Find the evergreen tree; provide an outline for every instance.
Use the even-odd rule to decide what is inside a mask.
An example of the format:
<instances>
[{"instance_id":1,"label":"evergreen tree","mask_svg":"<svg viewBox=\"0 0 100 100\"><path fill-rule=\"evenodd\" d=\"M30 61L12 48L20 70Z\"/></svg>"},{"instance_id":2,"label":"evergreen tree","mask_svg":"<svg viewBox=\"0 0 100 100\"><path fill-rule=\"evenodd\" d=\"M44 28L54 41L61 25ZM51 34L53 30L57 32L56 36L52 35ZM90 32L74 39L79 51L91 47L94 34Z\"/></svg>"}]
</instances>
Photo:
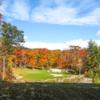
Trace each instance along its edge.
<instances>
[{"instance_id":1,"label":"evergreen tree","mask_svg":"<svg viewBox=\"0 0 100 100\"><path fill-rule=\"evenodd\" d=\"M97 45L94 41L89 41L88 46L87 53L88 51L87 59L86 60L88 68L89 69L91 70L93 74L92 73L92 78L93 84L95 79L96 73L96 67L97 69L100 65L100 47L98 46Z\"/></svg>"}]
</instances>

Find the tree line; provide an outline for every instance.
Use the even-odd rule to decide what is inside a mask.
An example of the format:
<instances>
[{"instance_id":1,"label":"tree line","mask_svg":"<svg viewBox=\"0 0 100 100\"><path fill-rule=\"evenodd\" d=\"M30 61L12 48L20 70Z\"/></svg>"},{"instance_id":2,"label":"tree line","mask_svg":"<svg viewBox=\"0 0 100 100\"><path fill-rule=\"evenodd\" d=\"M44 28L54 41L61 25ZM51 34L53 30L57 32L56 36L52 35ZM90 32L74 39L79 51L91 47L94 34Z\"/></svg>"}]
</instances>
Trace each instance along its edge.
<instances>
[{"instance_id":1,"label":"tree line","mask_svg":"<svg viewBox=\"0 0 100 100\"><path fill-rule=\"evenodd\" d=\"M17 48L14 50L12 60L14 64L14 66L21 67L27 67L41 69L57 68L65 69L66 68L71 69L75 69L77 72L79 68L83 66L83 59L86 55L87 52L86 49L83 49L77 46L71 46L69 50L49 50L45 48L35 49L21 48Z\"/></svg>"}]
</instances>

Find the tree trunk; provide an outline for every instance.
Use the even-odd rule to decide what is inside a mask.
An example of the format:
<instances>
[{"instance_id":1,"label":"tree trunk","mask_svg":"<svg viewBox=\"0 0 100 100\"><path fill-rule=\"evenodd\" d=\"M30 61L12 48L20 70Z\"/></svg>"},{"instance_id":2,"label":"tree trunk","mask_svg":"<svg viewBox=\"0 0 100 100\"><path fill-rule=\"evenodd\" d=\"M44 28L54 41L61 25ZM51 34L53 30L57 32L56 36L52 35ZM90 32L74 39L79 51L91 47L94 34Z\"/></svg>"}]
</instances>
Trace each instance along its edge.
<instances>
[{"instance_id":1,"label":"tree trunk","mask_svg":"<svg viewBox=\"0 0 100 100\"><path fill-rule=\"evenodd\" d=\"M92 79L92 83L95 83L95 79L96 73L94 69L93 70L93 74Z\"/></svg>"},{"instance_id":2,"label":"tree trunk","mask_svg":"<svg viewBox=\"0 0 100 100\"><path fill-rule=\"evenodd\" d=\"M3 81L5 78L5 73L6 61L6 57L3 57L3 68L2 79Z\"/></svg>"}]
</instances>

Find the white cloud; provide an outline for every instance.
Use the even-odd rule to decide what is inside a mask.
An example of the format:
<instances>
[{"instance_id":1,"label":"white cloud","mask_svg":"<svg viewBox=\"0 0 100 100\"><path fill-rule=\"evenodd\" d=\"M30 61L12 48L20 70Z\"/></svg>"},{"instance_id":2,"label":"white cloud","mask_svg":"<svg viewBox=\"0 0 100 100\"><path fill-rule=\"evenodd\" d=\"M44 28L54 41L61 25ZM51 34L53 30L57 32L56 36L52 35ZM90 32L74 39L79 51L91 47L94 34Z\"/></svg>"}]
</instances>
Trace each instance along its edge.
<instances>
[{"instance_id":1,"label":"white cloud","mask_svg":"<svg viewBox=\"0 0 100 100\"><path fill-rule=\"evenodd\" d=\"M84 40L80 39L78 40L74 40L66 42L66 44L68 47L72 45L77 46L81 46L79 47L86 48L88 45L88 40Z\"/></svg>"},{"instance_id":2,"label":"white cloud","mask_svg":"<svg viewBox=\"0 0 100 100\"><path fill-rule=\"evenodd\" d=\"M81 2L77 5L79 6L73 6L71 5L76 3L73 1L74 2L70 2L68 1L70 0L51 0L48 2L44 3L43 1L44 1L46 0L42 0L42 2L40 5L33 9L32 17L33 21L37 22L46 23L54 24L69 25L83 25L90 24L88 25L95 24L100 24L100 8L95 6L96 5L94 1L92 0L92 3L90 3L91 0L88 1L88 2L85 0L83 1L85 2ZM54 7L49 7L50 3L52 4L54 1L54 4L58 5ZM82 17L81 15L80 17L80 12L84 12L84 9L88 11L88 13L83 13ZM91 10L89 12L88 10L91 8ZM91 6L92 7L94 8L92 10ZM69 2L69 4L67 4L68 2ZM83 8L81 7L82 5L83 7ZM74 0L77 1L79 0Z\"/></svg>"},{"instance_id":3,"label":"white cloud","mask_svg":"<svg viewBox=\"0 0 100 100\"><path fill-rule=\"evenodd\" d=\"M23 45L26 47L31 48L46 48L52 50L57 49L61 49L61 50L65 48L65 43L54 43L40 42L27 42Z\"/></svg>"},{"instance_id":4,"label":"white cloud","mask_svg":"<svg viewBox=\"0 0 100 100\"><path fill-rule=\"evenodd\" d=\"M99 45L100 47L100 40L96 40L97 45Z\"/></svg>"},{"instance_id":5,"label":"white cloud","mask_svg":"<svg viewBox=\"0 0 100 100\"><path fill-rule=\"evenodd\" d=\"M99 35L100 35L100 30L98 30L96 34Z\"/></svg>"},{"instance_id":6,"label":"white cloud","mask_svg":"<svg viewBox=\"0 0 100 100\"><path fill-rule=\"evenodd\" d=\"M66 49L70 49L68 48L73 45L74 46L80 46L82 48L87 48L88 46L88 44L89 40L85 40L79 39L80 40L76 40L68 41L64 43L55 43L41 42L26 42L24 45L25 47L30 48L46 48L51 50L58 49L62 50ZM98 43L96 44L100 46L100 40L95 40L95 42Z\"/></svg>"},{"instance_id":7,"label":"white cloud","mask_svg":"<svg viewBox=\"0 0 100 100\"><path fill-rule=\"evenodd\" d=\"M0 6L0 13L1 13L8 18L6 19L9 20L10 18L10 20L14 18L15 19L22 20L26 20L24 21L29 20L29 16L31 16L29 14L30 8L28 4L27 5L27 0L9 0L9 3L8 0L3 0L5 1L1 3L3 4Z\"/></svg>"},{"instance_id":8,"label":"white cloud","mask_svg":"<svg viewBox=\"0 0 100 100\"><path fill-rule=\"evenodd\" d=\"M42 6L38 7L33 10L32 17L33 21L40 22L42 22L54 24L68 24L69 23L70 25L71 20L75 18L76 16L77 10L74 8L70 8L72 7L67 8L63 6L58 7L54 8L51 8L47 7L49 8L45 7L40 7Z\"/></svg>"},{"instance_id":9,"label":"white cloud","mask_svg":"<svg viewBox=\"0 0 100 100\"><path fill-rule=\"evenodd\" d=\"M38 7L33 10L32 17L33 21L37 22L41 22L55 24L60 24L65 25L69 24L67 25L72 24L77 25L92 24L100 24L100 15L99 11L100 13L100 8L97 8L95 9L86 16L82 17L77 17L78 15L78 9L76 8L70 7L60 6L55 8L45 7L40 7L42 6Z\"/></svg>"},{"instance_id":10,"label":"white cloud","mask_svg":"<svg viewBox=\"0 0 100 100\"><path fill-rule=\"evenodd\" d=\"M2 2L0 6L0 13L5 14L6 14L7 3L6 2Z\"/></svg>"},{"instance_id":11,"label":"white cloud","mask_svg":"<svg viewBox=\"0 0 100 100\"><path fill-rule=\"evenodd\" d=\"M29 10L28 6L25 1L26 0L14 0L13 7L12 5L11 12L11 16L12 16L17 19L24 20L29 20Z\"/></svg>"},{"instance_id":12,"label":"white cloud","mask_svg":"<svg viewBox=\"0 0 100 100\"><path fill-rule=\"evenodd\" d=\"M0 11L8 17L8 19L13 18L26 21L26 20L41 23L57 24L64 25L91 25L95 24L99 25L100 23L100 6L97 6L99 2L97 2L94 0L82 0L84 1L76 0L44 0L37 0L41 2L34 7L36 8L32 7L31 3L29 6L29 0L9 0L9 3L8 0L3 0L5 1L2 6L1 5ZM81 13L82 15L79 14Z\"/></svg>"}]
</instances>

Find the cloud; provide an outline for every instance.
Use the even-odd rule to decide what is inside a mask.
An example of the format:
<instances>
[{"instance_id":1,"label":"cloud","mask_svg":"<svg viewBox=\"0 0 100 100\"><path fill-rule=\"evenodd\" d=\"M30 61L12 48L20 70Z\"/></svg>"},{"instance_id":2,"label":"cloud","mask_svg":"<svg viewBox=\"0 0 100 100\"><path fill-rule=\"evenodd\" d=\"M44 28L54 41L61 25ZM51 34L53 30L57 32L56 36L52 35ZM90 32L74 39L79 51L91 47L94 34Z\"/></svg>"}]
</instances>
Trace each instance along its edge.
<instances>
[{"instance_id":1,"label":"cloud","mask_svg":"<svg viewBox=\"0 0 100 100\"><path fill-rule=\"evenodd\" d=\"M24 45L25 47L30 48L46 48L51 50L60 49L60 50L69 49L71 45L72 46L80 46L82 48L87 48L88 46L88 44L89 40L85 40L79 39L78 40L66 41L68 42L60 43L52 43L48 42L50 43L46 42L25 42ZM100 46L100 40L95 40L95 42L98 43L96 44Z\"/></svg>"},{"instance_id":2,"label":"cloud","mask_svg":"<svg viewBox=\"0 0 100 100\"><path fill-rule=\"evenodd\" d=\"M95 41L97 44L98 45L100 46L100 40L98 40Z\"/></svg>"},{"instance_id":3,"label":"cloud","mask_svg":"<svg viewBox=\"0 0 100 100\"><path fill-rule=\"evenodd\" d=\"M25 47L30 48L46 48L51 50L58 49L62 49L60 50L64 49L65 45L64 43L54 43L40 42L26 42L24 45Z\"/></svg>"},{"instance_id":4,"label":"cloud","mask_svg":"<svg viewBox=\"0 0 100 100\"><path fill-rule=\"evenodd\" d=\"M7 19L11 19L9 20L13 19L24 20L25 21L29 20L29 16L31 16L29 14L30 8L27 2L29 0L9 0L9 3L8 0L4 0L4 1L1 6L0 8L0 12L4 14L3 15L7 17Z\"/></svg>"},{"instance_id":5,"label":"cloud","mask_svg":"<svg viewBox=\"0 0 100 100\"><path fill-rule=\"evenodd\" d=\"M43 2L40 5L33 9L32 18L34 22L45 23L55 24L68 25L91 25L96 24L96 25L100 24L100 7L96 6L96 4L97 4L95 0L91 0L93 1L91 3L90 0L88 2L85 0L83 1L85 2L79 2L79 0L76 0L72 2L71 0L71 2L68 0L53 0L55 1L50 0L50 1L45 3L42 1L46 1L44 0L41 1ZM54 2L54 7L51 7L50 4L51 2L51 6ZM80 4L75 4L78 2Z\"/></svg>"},{"instance_id":6,"label":"cloud","mask_svg":"<svg viewBox=\"0 0 100 100\"><path fill-rule=\"evenodd\" d=\"M99 25L100 23L100 6L99 4L100 2L95 0L81 0L83 1L77 0L37 0L37 2L35 6L32 6L32 2L34 3L34 0L31 2L29 1L31 0L9 0L9 3L8 0L4 0L4 2L2 6L0 8L0 12L1 12L8 17L8 19L12 18L20 20L29 21L31 21L39 23L59 24L62 25L95 25L93 24Z\"/></svg>"},{"instance_id":7,"label":"cloud","mask_svg":"<svg viewBox=\"0 0 100 100\"><path fill-rule=\"evenodd\" d=\"M6 2L2 2L0 6L0 13L2 14L6 14L6 10L8 3Z\"/></svg>"},{"instance_id":8,"label":"cloud","mask_svg":"<svg viewBox=\"0 0 100 100\"><path fill-rule=\"evenodd\" d=\"M25 1L26 0L14 0L13 7L12 5L11 12L11 16L12 16L17 19L24 20L29 20L29 10L28 6Z\"/></svg>"},{"instance_id":9,"label":"cloud","mask_svg":"<svg viewBox=\"0 0 100 100\"><path fill-rule=\"evenodd\" d=\"M54 43L40 42L26 42L24 45L25 47L30 48L46 48L51 50L58 49L62 50L66 49L70 49L68 48L72 45L76 46L80 46L80 47L84 48L88 47L88 44L89 40L85 40L79 39L80 40L76 40L68 41L64 43ZM100 40L96 40L96 42L100 47Z\"/></svg>"},{"instance_id":10,"label":"cloud","mask_svg":"<svg viewBox=\"0 0 100 100\"><path fill-rule=\"evenodd\" d=\"M100 30L98 30L96 34L99 35L100 35Z\"/></svg>"},{"instance_id":11,"label":"cloud","mask_svg":"<svg viewBox=\"0 0 100 100\"><path fill-rule=\"evenodd\" d=\"M33 17L32 15L33 21L40 22L42 22L54 24L66 24L72 21L71 20L72 18L73 20L76 14L76 9L72 8L67 8L63 6L59 6L61 7L51 8L40 7L33 10L33 15L32 13Z\"/></svg>"},{"instance_id":12,"label":"cloud","mask_svg":"<svg viewBox=\"0 0 100 100\"><path fill-rule=\"evenodd\" d=\"M80 39L78 40L74 40L66 42L67 49L68 48L72 45L77 46L81 46L79 47L86 48L88 45L88 41L90 40L84 40Z\"/></svg>"}]
</instances>

